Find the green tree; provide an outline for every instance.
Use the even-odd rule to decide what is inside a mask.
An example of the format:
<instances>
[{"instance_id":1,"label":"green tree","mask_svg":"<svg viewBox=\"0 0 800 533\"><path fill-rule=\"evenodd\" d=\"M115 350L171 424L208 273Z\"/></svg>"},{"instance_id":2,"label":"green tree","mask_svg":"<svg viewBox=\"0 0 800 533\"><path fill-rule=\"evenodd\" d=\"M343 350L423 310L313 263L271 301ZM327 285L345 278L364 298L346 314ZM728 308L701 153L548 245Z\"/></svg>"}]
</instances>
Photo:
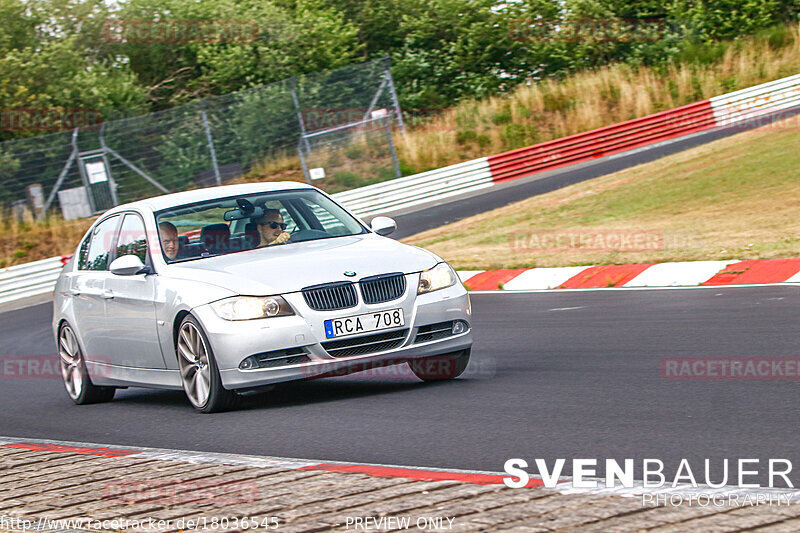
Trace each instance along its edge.
<instances>
[{"instance_id":1,"label":"green tree","mask_svg":"<svg viewBox=\"0 0 800 533\"><path fill-rule=\"evenodd\" d=\"M778 23L791 17L787 10L791 10L793 3L796 15L798 2L794 0L705 0L698 1L687 0L679 0L672 10L672 18L685 29L689 37L707 42L732 38L753 33L758 30Z\"/></svg>"},{"instance_id":2,"label":"green tree","mask_svg":"<svg viewBox=\"0 0 800 533\"><path fill-rule=\"evenodd\" d=\"M267 2L239 2L235 0L210 0L200 3L188 0L130 0L123 8L119 16L121 20L158 21L231 21L231 26L257 30L255 38L208 40L174 39L170 42L138 42L131 40L119 44L118 51L130 59L131 67L148 89L150 95L159 109L202 96L226 93L283 79L299 74L335 68L353 62L360 51L356 26L346 20L342 13L315 0L302 0L289 7Z\"/></svg>"},{"instance_id":3,"label":"green tree","mask_svg":"<svg viewBox=\"0 0 800 533\"><path fill-rule=\"evenodd\" d=\"M28 15L26 5L20 0L0 0L0 18L4 22L0 26L0 56L5 56L5 54L12 50L19 49L35 45L37 37L36 34L37 19Z\"/></svg>"},{"instance_id":4,"label":"green tree","mask_svg":"<svg viewBox=\"0 0 800 533\"><path fill-rule=\"evenodd\" d=\"M448 106L466 96L483 96L500 90L514 83L523 71L522 43L513 38L510 31L511 17L496 7L494 0L408 0L401 27L404 39L402 48L393 55L393 70L404 105L416 108L438 108Z\"/></svg>"}]
</instances>

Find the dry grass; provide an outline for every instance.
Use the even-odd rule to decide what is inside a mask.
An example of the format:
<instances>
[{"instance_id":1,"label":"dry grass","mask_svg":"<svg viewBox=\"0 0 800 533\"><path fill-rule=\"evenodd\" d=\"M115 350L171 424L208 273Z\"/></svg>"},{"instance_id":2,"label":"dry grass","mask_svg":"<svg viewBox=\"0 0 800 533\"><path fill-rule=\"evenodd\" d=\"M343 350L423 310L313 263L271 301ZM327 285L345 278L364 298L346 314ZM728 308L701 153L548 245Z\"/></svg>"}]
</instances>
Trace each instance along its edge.
<instances>
[{"instance_id":1,"label":"dry grass","mask_svg":"<svg viewBox=\"0 0 800 533\"><path fill-rule=\"evenodd\" d=\"M800 257L800 177L797 173L797 148L800 144L800 116L773 125L743 133L642 165L532 198L407 238L407 242L430 249L462 269L480 269L634 263L713 259L747 259ZM655 244L623 248L608 238L620 235L641 236L642 242ZM573 234L578 244L585 237L595 250L570 242ZM560 243L552 244L555 235L566 235Z\"/></svg>"},{"instance_id":2,"label":"dry grass","mask_svg":"<svg viewBox=\"0 0 800 533\"><path fill-rule=\"evenodd\" d=\"M3 230L0 240L0 267L5 267L60 255L65 255L73 253L79 241L93 222L94 218L81 219L68 221L56 216L52 216L40 222L35 222L30 216L21 221L7 213L0 213L0 224Z\"/></svg>"}]
</instances>

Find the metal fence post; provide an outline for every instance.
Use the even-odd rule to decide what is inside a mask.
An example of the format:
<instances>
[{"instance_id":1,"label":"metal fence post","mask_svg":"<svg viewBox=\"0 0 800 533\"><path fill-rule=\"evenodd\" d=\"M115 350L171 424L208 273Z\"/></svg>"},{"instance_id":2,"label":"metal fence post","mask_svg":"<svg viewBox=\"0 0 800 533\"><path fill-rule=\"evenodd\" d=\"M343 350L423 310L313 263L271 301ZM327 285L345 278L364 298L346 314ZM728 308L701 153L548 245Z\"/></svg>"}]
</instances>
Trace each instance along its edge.
<instances>
[{"instance_id":1,"label":"metal fence post","mask_svg":"<svg viewBox=\"0 0 800 533\"><path fill-rule=\"evenodd\" d=\"M299 159L300 159L302 170L307 184L311 184L310 174L308 168L307 163L303 154L303 150L300 141L297 147ZM306 142L307 144L307 139L303 138Z\"/></svg>"},{"instance_id":2,"label":"metal fence post","mask_svg":"<svg viewBox=\"0 0 800 533\"><path fill-rule=\"evenodd\" d=\"M221 177L217 161L212 135L206 113L204 109L201 113L204 125L204 127L210 152L216 181L217 185L221 185L222 183Z\"/></svg>"},{"instance_id":3,"label":"metal fence post","mask_svg":"<svg viewBox=\"0 0 800 533\"><path fill-rule=\"evenodd\" d=\"M394 107L398 122L398 124L402 132L405 133L405 127L399 102L390 69L390 58L387 56L384 60L385 66L385 79L388 80L388 86Z\"/></svg>"},{"instance_id":4,"label":"metal fence post","mask_svg":"<svg viewBox=\"0 0 800 533\"><path fill-rule=\"evenodd\" d=\"M385 129L395 172L397 178L403 177L400 169L398 157L395 148L391 132L391 123L390 119L387 119Z\"/></svg>"},{"instance_id":5,"label":"metal fence post","mask_svg":"<svg viewBox=\"0 0 800 533\"><path fill-rule=\"evenodd\" d=\"M38 215L37 220L43 220L64 180L78 153L77 142L77 137L79 129L75 128L72 135L72 146L73 148L67 161L61 171L53 188L48 196L47 200L42 210Z\"/></svg>"},{"instance_id":6,"label":"metal fence post","mask_svg":"<svg viewBox=\"0 0 800 533\"><path fill-rule=\"evenodd\" d=\"M308 155L311 153L310 146L306 137L305 138L306 132L304 121L296 92L296 78L292 77L289 82L291 94L301 132L301 137Z\"/></svg>"}]
</instances>

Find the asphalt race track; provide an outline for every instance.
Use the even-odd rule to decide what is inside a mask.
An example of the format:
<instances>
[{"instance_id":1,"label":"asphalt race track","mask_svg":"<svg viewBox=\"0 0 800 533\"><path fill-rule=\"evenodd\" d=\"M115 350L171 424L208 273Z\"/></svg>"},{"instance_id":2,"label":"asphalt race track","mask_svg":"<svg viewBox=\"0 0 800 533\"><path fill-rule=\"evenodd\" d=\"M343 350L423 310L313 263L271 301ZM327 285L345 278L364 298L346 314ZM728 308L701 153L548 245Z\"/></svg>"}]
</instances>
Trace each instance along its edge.
<instances>
[{"instance_id":1,"label":"asphalt race track","mask_svg":"<svg viewBox=\"0 0 800 533\"><path fill-rule=\"evenodd\" d=\"M349 377L280 385L268 393L249 397L240 411L211 415L196 414L180 392L127 389L110 404L76 406L68 399L59 376L22 379L4 373L0 379L0 435L18 437L346 461L501 471L507 458L570 458L660 458L674 469L681 457L701 466L703 458L787 458L800 465L797 429L800 425L800 380L679 381L662 379L659 366L663 357L800 357L800 337L797 333L800 286L746 288L479 294L473 296L475 347L467 376L449 383L423 384L407 373ZM0 314L1 363L14 356L55 354L50 328L51 309L48 304Z\"/></svg>"}]
</instances>

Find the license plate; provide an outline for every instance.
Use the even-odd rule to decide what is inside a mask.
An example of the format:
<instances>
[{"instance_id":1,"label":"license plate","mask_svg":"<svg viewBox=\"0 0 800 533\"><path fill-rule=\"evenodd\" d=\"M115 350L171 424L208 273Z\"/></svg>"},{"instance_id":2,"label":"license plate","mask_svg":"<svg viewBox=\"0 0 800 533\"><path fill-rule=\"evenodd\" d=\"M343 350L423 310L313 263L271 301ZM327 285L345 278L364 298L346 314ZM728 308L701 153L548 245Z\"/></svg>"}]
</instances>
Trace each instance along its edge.
<instances>
[{"instance_id":1,"label":"license plate","mask_svg":"<svg viewBox=\"0 0 800 533\"><path fill-rule=\"evenodd\" d=\"M326 320L324 323L326 338L334 338L387 329L403 326L404 322L403 310L398 308L384 311L367 313L353 316Z\"/></svg>"}]
</instances>

